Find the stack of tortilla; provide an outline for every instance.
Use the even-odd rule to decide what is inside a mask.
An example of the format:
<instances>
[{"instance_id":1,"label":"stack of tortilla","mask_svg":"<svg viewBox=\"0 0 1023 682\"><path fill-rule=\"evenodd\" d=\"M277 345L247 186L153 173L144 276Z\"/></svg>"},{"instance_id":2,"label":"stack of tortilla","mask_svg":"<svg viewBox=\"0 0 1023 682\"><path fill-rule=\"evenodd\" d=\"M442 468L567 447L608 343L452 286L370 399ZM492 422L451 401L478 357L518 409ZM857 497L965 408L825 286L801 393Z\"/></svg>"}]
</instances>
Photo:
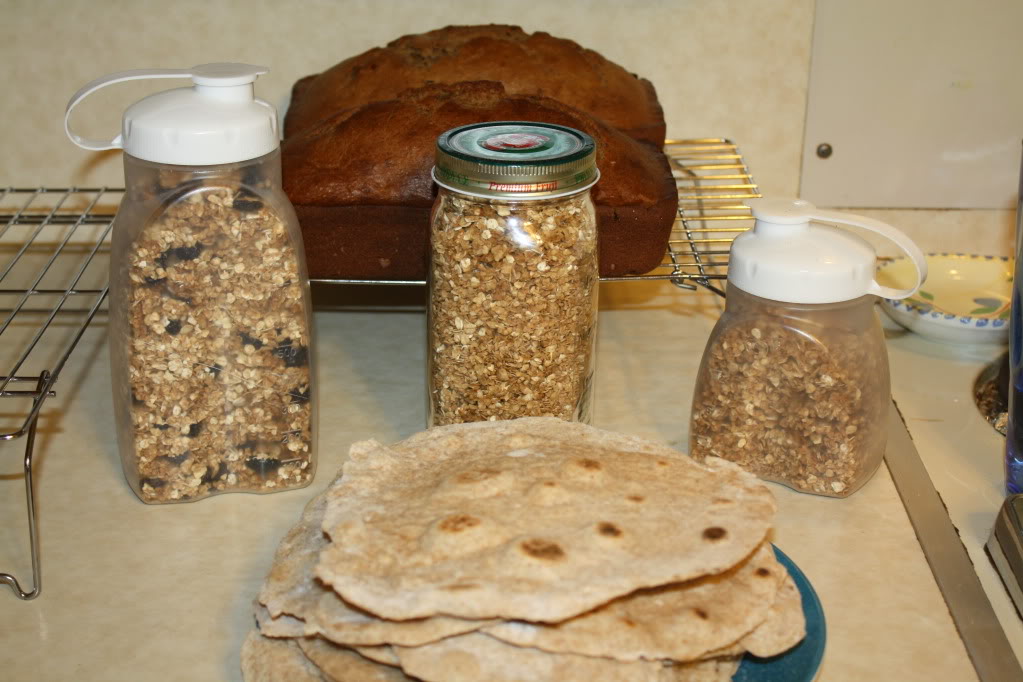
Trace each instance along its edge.
<instances>
[{"instance_id":1,"label":"stack of tortilla","mask_svg":"<svg viewBox=\"0 0 1023 682\"><path fill-rule=\"evenodd\" d=\"M388 448L370 440L353 446L342 475L308 505L300 522L284 537L256 604L257 631L251 632L242 649L242 667L247 682L276 680L486 682L666 682L730 680L745 652L766 657L786 651L805 636L799 592L766 540L776 508L771 493L756 478L727 461L710 458L701 465L667 446L548 417L436 427Z\"/></svg>"}]
</instances>

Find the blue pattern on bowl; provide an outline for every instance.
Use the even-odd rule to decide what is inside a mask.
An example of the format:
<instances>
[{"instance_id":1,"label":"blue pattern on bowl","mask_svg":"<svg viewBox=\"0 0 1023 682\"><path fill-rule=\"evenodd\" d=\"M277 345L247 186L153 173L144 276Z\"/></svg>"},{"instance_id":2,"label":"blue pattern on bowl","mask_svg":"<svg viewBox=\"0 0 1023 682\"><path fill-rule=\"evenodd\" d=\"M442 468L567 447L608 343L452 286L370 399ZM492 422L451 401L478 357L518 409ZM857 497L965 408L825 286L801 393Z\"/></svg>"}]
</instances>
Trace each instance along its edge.
<instances>
[{"instance_id":1,"label":"blue pattern on bowl","mask_svg":"<svg viewBox=\"0 0 1023 682\"><path fill-rule=\"evenodd\" d=\"M882 308L897 322L912 331L935 340L956 343L1006 343L1011 290L1012 258L1002 256L954 254L945 252L927 254L930 277L913 297L902 300L882 299ZM878 281L888 285L907 286L905 279L912 270L904 257L881 264L878 269Z\"/></svg>"}]
</instances>

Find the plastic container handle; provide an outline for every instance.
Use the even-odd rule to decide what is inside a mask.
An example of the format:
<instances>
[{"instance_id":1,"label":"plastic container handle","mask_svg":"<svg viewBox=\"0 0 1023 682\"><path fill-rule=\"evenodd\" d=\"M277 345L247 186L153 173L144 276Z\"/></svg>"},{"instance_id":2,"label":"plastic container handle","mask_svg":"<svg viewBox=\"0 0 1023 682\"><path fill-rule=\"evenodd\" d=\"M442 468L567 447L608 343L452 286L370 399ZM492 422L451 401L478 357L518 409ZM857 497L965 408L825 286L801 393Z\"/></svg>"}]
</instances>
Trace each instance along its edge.
<instances>
[{"instance_id":1,"label":"plastic container handle","mask_svg":"<svg viewBox=\"0 0 1023 682\"><path fill-rule=\"evenodd\" d=\"M65 110L64 125L66 133L73 142L83 148L96 151L123 148L122 134L118 133L115 137L109 140L87 139L75 133L70 129L69 118L72 111L85 97L106 86L122 82L145 79L166 78L190 78L194 74L192 69L139 69L125 71L107 75L92 81L84 86L73 95L69 101Z\"/></svg>"},{"instance_id":2,"label":"plastic container handle","mask_svg":"<svg viewBox=\"0 0 1023 682\"><path fill-rule=\"evenodd\" d=\"M176 78L191 78L195 86L220 86L227 87L245 85L254 82L258 76L268 72L267 67L237 63L208 63L185 69L142 69L123 71L101 77L87 84L72 96L65 110L64 126L67 135L76 144L88 150L102 150L124 148L121 133L109 140L98 140L83 138L70 130L69 118L72 111L84 98L101 88L121 82L145 79ZM269 104L255 100L272 109Z\"/></svg>"},{"instance_id":3,"label":"plastic container handle","mask_svg":"<svg viewBox=\"0 0 1023 682\"><path fill-rule=\"evenodd\" d=\"M927 264L924 255L917 245L902 232L882 222L867 217L841 212L815 209L808 217L810 220L847 225L862 228L881 235L892 241L913 261L918 274L916 283L910 289L897 289L880 285L876 280L872 281L868 293L890 299L902 299L913 295L927 278Z\"/></svg>"}]
</instances>

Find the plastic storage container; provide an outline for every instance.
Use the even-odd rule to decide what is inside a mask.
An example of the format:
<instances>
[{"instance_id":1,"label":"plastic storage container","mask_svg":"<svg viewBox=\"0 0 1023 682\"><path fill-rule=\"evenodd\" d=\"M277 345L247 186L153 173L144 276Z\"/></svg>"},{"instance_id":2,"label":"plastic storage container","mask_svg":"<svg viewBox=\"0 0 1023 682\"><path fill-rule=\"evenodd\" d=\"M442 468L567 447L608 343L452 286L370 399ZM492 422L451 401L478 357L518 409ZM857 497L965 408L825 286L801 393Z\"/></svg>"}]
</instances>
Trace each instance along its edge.
<instances>
[{"instance_id":1,"label":"plastic storage container","mask_svg":"<svg viewBox=\"0 0 1023 682\"><path fill-rule=\"evenodd\" d=\"M438 138L434 178L440 187L432 215L432 254L430 267L428 357L429 420L431 425L535 416L554 416L570 420L589 421L597 311L598 282L595 211L588 191L598 179L593 139L580 131L556 125L522 122L479 123L452 129Z\"/></svg>"},{"instance_id":2,"label":"plastic storage container","mask_svg":"<svg viewBox=\"0 0 1023 682\"><path fill-rule=\"evenodd\" d=\"M690 431L690 453L695 457L717 456L737 462L758 476L802 491L837 497L847 496L863 485L880 465L886 443L890 396L888 361L882 328L874 308L875 297L904 298L914 293L926 276L926 263L920 250L905 236L890 226L863 217L818 210L805 201L751 200L755 229L736 237L731 250L725 310L708 340L695 386ZM810 222L844 223L877 232L893 240L916 264L920 278L912 289L892 290L873 282L876 254L866 241L847 231Z\"/></svg>"},{"instance_id":3,"label":"plastic storage container","mask_svg":"<svg viewBox=\"0 0 1023 682\"><path fill-rule=\"evenodd\" d=\"M126 478L137 495L147 503L179 502L231 491L270 492L306 486L315 471L315 378L312 365L311 306L301 236L294 212L281 188L276 112L253 96L253 80L266 69L235 64L213 64L182 71L138 71L112 75L86 86L69 102L68 111L93 90L121 80L152 77L192 77L193 87L162 92L139 101L126 111L120 137L108 142L85 140L68 131L74 141L88 149L123 147L126 191L113 226L110 279L110 346L117 438Z\"/></svg>"}]
</instances>

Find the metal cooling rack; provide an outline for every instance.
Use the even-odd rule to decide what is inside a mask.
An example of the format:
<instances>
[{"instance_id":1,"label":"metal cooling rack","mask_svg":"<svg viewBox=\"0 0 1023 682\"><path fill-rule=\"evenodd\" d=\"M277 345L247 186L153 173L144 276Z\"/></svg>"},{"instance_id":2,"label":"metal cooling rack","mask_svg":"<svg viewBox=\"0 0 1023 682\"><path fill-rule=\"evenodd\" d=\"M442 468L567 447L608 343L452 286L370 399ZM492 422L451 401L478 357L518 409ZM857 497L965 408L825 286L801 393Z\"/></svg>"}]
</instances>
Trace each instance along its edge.
<instances>
[{"instance_id":1,"label":"metal cooling rack","mask_svg":"<svg viewBox=\"0 0 1023 682\"><path fill-rule=\"evenodd\" d=\"M32 474L34 435L44 399L55 395L53 388L82 335L101 310L108 291L107 274L111 222L124 190L103 188L9 188L0 190L0 314L0 367L7 370L0 378L0 397L24 401L14 424L0 424L0 442L25 438L23 465L33 586L27 592L13 575L0 572L0 582L8 585L20 599L33 599L41 593L41 576ZM752 226L751 214L742 201L760 196L741 154L734 143L720 138L667 140L665 147L679 191L679 209L664 260L653 272L644 275L606 278L602 281L667 280L686 290L701 286L723 296L715 282L726 278L728 246L737 234ZM424 281L332 280L312 280L322 284L386 284L425 285ZM54 336L59 353L44 355L40 348L54 346Z\"/></svg>"},{"instance_id":2,"label":"metal cooling rack","mask_svg":"<svg viewBox=\"0 0 1023 682\"><path fill-rule=\"evenodd\" d=\"M602 277L602 281L667 280L682 288L693 290L700 285L722 296L724 292L712 282L726 279L729 245L736 235L752 227L753 219L743 201L761 196L741 154L734 143L724 138L666 139L665 149L679 192L679 207L664 259L652 272L642 275ZM426 285L425 280L391 280L337 279L311 279L316 284Z\"/></svg>"},{"instance_id":3,"label":"metal cooling rack","mask_svg":"<svg viewBox=\"0 0 1023 682\"><path fill-rule=\"evenodd\" d=\"M665 149L678 187L679 208L664 260L651 274L601 279L605 281L652 280L669 280L681 288L695 289L698 284L724 297L724 291L712 282L726 279L730 243L736 235L751 228L753 224L750 210L743 202L761 195L737 146L729 140L721 138L703 138L686 140L666 140Z\"/></svg>"},{"instance_id":4,"label":"metal cooling rack","mask_svg":"<svg viewBox=\"0 0 1023 682\"><path fill-rule=\"evenodd\" d=\"M25 590L12 574L0 573L0 583L6 584L22 599L34 599L41 591L41 577L32 473L34 439L40 411L46 398L55 395L53 387L79 340L100 309L107 294L107 259L96 259L97 254L110 252L108 239L113 213L122 192L102 189L0 189L0 325L0 392L0 398L21 401L11 420L0 425L0 442L26 438L23 462L29 541L33 578L31 589Z\"/></svg>"}]
</instances>

